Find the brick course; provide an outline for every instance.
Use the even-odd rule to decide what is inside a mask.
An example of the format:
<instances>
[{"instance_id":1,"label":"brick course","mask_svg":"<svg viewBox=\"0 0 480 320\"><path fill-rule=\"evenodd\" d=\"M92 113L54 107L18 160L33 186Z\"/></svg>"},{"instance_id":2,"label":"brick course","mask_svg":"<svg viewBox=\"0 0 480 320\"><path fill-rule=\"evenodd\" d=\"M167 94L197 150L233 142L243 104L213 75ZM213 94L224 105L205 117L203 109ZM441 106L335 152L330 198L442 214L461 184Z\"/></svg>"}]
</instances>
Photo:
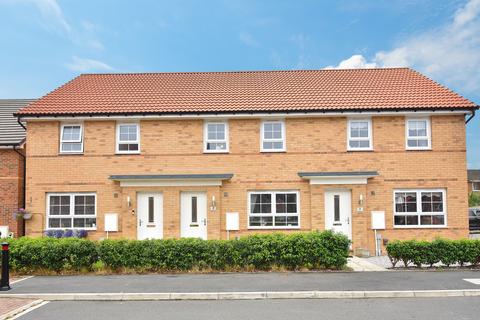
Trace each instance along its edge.
<instances>
[{"instance_id":1,"label":"brick course","mask_svg":"<svg viewBox=\"0 0 480 320\"><path fill-rule=\"evenodd\" d=\"M209 239L226 238L225 212L240 212L240 232L232 232L231 236L272 231L247 230L247 192L253 190L296 190L300 191L301 231L324 230L324 191L329 188L346 188L352 191L353 248L365 248L374 253L374 240L370 225L370 210L385 210L387 230L381 232L382 236L390 240L411 238L430 239L437 237L463 238L468 236L466 154L464 116L431 116L432 140L432 151L405 151L405 122L403 116L380 116L372 118L374 152L346 152L347 119L343 117L286 118L287 151L282 153L260 153L260 119L229 119L230 154L203 154L203 120L141 120L141 155L115 155L115 121L84 121L84 155L59 155L59 121L28 122L27 145L27 208L34 213L33 219L27 223L27 235L40 236L45 228L46 192L97 192L97 232L90 232L91 238L103 238L103 214L117 211L120 215L120 231L109 236L136 238L136 215L131 210L136 208L136 191L162 191L164 202L164 237L180 237L180 191L206 190L208 203L213 195L217 200L217 212L208 212L208 235ZM393 229L393 190L398 188L446 188L448 228ZM107 177L117 174L183 174L188 173L233 173L234 177L219 187L175 187L123 188ZM300 171L378 171L380 176L368 180L368 185L311 185L296 174ZM360 194L365 198L363 213L356 211ZM132 198L132 208L126 208L127 196Z\"/></svg>"},{"instance_id":2,"label":"brick course","mask_svg":"<svg viewBox=\"0 0 480 320\"><path fill-rule=\"evenodd\" d=\"M24 160L18 153L11 149L0 149L0 225L5 225L9 226L9 230L17 236L23 234L23 222L14 219L14 214L18 208L23 207L23 166ZM24 152L21 149L20 152Z\"/></svg>"}]
</instances>

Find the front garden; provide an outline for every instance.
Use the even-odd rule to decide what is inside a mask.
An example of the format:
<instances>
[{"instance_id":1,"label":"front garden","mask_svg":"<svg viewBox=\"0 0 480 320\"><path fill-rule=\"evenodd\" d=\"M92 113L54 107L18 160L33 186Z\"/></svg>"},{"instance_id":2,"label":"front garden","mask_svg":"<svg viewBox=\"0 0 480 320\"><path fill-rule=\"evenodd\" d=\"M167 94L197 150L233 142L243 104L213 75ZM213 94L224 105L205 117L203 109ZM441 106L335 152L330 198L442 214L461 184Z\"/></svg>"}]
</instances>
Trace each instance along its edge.
<instances>
[{"instance_id":1,"label":"front garden","mask_svg":"<svg viewBox=\"0 0 480 320\"><path fill-rule=\"evenodd\" d=\"M277 270L298 270L341 269L345 267L349 250L349 240L345 236L328 231L304 233L256 235L243 237L238 240L203 240L190 238L155 240L110 240L96 241L78 238L30 238L8 239L10 246L10 264L13 272L21 274L70 274L94 272L99 273L113 273L186 272L264 271Z\"/></svg>"}]
</instances>

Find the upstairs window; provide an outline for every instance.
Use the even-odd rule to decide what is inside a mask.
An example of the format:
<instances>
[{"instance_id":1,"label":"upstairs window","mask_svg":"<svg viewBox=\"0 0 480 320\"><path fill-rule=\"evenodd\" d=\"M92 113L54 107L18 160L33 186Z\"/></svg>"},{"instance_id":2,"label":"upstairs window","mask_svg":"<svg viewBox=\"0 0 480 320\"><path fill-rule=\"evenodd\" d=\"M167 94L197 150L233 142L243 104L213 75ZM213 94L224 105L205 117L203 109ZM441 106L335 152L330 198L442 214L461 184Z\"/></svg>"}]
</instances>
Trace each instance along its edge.
<instances>
[{"instance_id":1,"label":"upstairs window","mask_svg":"<svg viewBox=\"0 0 480 320\"><path fill-rule=\"evenodd\" d=\"M285 131L285 125L284 121L263 121L261 128L261 152L281 152L286 150Z\"/></svg>"},{"instance_id":2,"label":"upstairs window","mask_svg":"<svg viewBox=\"0 0 480 320\"><path fill-rule=\"evenodd\" d=\"M419 118L415 119L406 119L406 150L427 150L431 148L430 120L427 118Z\"/></svg>"},{"instance_id":3,"label":"upstairs window","mask_svg":"<svg viewBox=\"0 0 480 320\"><path fill-rule=\"evenodd\" d=\"M204 152L211 153L217 153L228 152L229 147L228 142L228 122L206 122L204 126Z\"/></svg>"},{"instance_id":4,"label":"upstairs window","mask_svg":"<svg viewBox=\"0 0 480 320\"><path fill-rule=\"evenodd\" d=\"M83 153L83 129L81 124L63 124L61 127L61 131L60 152L63 153Z\"/></svg>"},{"instance_id":5,"label":"upstairs window","mask_svg":"<svg viewBox=\"0 0 480 320\"><path fill-rule=\"evenodd\" d=\"M373 150L372 141L372 136L371 119L355 120L348 120L348 144L347 149L352 151L359 150Z\"/></svg>"},{"instance_id":6,"label":"upstairs window","mask_svg":"<svg viewBox=\"0 0 480 320\"><path fill-rule=\"evenodd\" d=\"M140 140L139 123L121 123L117 125L117 140L116 153L140 153Z\"/></svg>"}]
</instances>

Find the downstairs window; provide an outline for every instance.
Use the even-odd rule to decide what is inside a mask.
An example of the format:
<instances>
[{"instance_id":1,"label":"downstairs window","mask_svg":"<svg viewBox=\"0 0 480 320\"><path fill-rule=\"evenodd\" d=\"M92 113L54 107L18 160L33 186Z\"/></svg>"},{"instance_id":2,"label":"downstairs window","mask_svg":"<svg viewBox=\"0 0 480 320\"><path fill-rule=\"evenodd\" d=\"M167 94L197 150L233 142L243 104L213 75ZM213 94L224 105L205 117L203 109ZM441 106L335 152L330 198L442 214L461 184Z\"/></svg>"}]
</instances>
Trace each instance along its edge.
<instances>
[{"instance_id":1,"label":"downstairs window","mask_svg":"<svg viewBox=\"0 0 480 320\"><path fill-rule=\"evenodd\" d=\"M443 189L439 189L431 190L428 189L424 190L396 190L394 193L394 227L409 227L413 228L418 227L441 227L446 226L446 212L445 197L446 191Z\"/></svg>"},{"instance_id":2,"label":"downstairs window","mask_svg":"<svg viewBox=\"0 0 480 320\"><path fill-rule=\"evenodd\" d=\"M249 192L249 228L254 229L276 229L299 228L299 193L296 191L264 191L260 192Z\"/></svg>"},{"instance_id":3,"label":"downstairs window","mask_svg":"<svg viewBox=\"0 0 480 320\"><path fill-rule=\"evenodd\" d=\"M96 194L92 193L76 193L72 194L63 193L59 194L47 194L47 229L77 229L96 230Z\"/></svg>"}]
</instances>

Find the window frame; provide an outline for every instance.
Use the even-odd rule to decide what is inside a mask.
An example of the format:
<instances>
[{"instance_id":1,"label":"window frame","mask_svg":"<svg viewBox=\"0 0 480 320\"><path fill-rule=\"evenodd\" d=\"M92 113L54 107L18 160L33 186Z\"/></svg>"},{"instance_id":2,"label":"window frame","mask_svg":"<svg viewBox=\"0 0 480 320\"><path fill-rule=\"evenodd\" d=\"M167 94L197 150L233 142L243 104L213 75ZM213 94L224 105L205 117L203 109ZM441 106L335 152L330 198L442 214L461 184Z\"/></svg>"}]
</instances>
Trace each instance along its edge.
<instances>
[{"instance_id":1,"label":"window frame","mask_svg":"<svg viewBox=\"0 0 480 320\"><path fill-rule=\"evenodd\" d=\"M438 188L434 189L393 189L393 209L392 224L394 229L435 229L448 228L448 221L447 198L447 189ZM425 213L421 211L422 205L422 201L421 196L423 192L441 192L443 201L442 204L443 209L442 212L425 212ZM396 212L395 194L400 192L401 193L416 193L416 200L417 212ZM427 215L444 215L444 224L440 225L421 225L421 215L429 216ZM395 225L395 215L404 216L418 216L418 225Z\"/></svg>"},{"instance_id":2,"label":"window frame","mask_svg":"<svg viewBox=\"0 0 480 320\"><path fill-rule=\"evenodd\" d=\"M405 120L405 144L406 150L431 150L432 148L431 126L431 121L430 117L406 117ZM418 139L418 137L414 137L410 138L409 133L409 122L411 121L426 121L426 132L427 146L423 147L411 147L408 145L408 141L412 139L418 140L422 140L426 138Z\"/></svg>"},{"instance_id":3,"label":"window frame","mask_svg":"<svg viewBox=\"0 0 480 320\"><path fill-rule=\"evenodd\" d=\"M84 123L80 123L76 122L78 123L61 123L60 134L59 153L62 154L83 154L84 150ZM66 127L72 127L70 126L76 127L80 127L80 138L77 140L63 140L63 135L65 126ZM81 147L81 151L63 151L62 147L63 143L79 143Z\"/></svg>"},{"instance_id":4,"label":"window frame","mask_svg":"<svg viewBox=\"0 0 480 320\"><path fill-rule=\"evenodd\" d=\"M263 152L286 152L286 127L285 120L283 119L279 119L275 120L262 120L261 122L260 135L260 151ZM269 124L267 123L280 123L281 127L282 139L265 139L264 136L264 130L265 124ZM281 141L282 143L282 149L265 149L263 145L264 142L279 142Z\"/></svg>"},{"instance_id":5,"label":"window frame","mask_svg":"<svg viewBox=\"0 0 480 320\"><path fill-rule=\"evenodd\" d=\"M229 124L227 120L222 121L222 120L218 121L204 121L204 131L203 152L206 153L229 153ZM224 140L218 140L214 139L212 140L208 139L208 125L210 124L223 124L224 126L225 138ZM208 151L207 146L209 142L214 143L226 143L226 149L222 150L209 150Z\"/></svg>"},{"instance_id":6,"label":"window frame","mask_svg":"<svg viewBox=\"0 0 480 320\"><path fill-rule=\"evenodd\" d=\"M373 149L373 140L372 123L372 119L370 118L349 118L347 122L347 150L350 151L372 151ZM368 136L367 138L361 137L351 137L351 126L350 128L352 122L367 122L368 124ZM352 147L351 148L350 143L351 139L353 141L369 141L369 147Z\"/></svg>"},{"instance_id":7,"label":"window frame","mask_svg":"<svg viewBox=\"0 0 480 320\"><path fill-rule=\"evenodd\" d=\"M299 190L253 190L247 192L247 229L258 230L272 230L276 229L280 230L291 229L301 229L301 215L300 198L300 194ZM274 222L276 216L296 216L298 219L298 226L274 226L276 225L268 226L250 226L250 216L272 217ZM272 213L269 214L251 213L251 194L270 194L272 201L271 203ZM284 213L276 214L276 194L290 194L296 194L297 213Z\"/></svg>"},{"instance_id":8,"label":"window frame","mask_svg":"<svg viewBox=\"0 0 480 320\"><path fill-rule=\"evenodd\" d=\"M97 195L95 192L75 192L71 193L68 192L64 193L46 193L46 213L45 230L83 230L96 231L98 226ZM95 200L95 215L79 215L75 216L75 196L94 196ZM70 215L50 215L50 196L69 196L70 198L70 205L69 203L70 211ZM69 218L72 222L71 227L63 227L53 228L49 227L49 218ZM95 218L96 220L95 227L82 227L80 228L74 227L74 222L73 220L75 217L80 218Z\"/></svg>"},{"instance_id":9,"label":"window frame","mask_svg":"<svg viewBox=\"0 0 480 320\"><path fill-rule=\"evenodd\" d=\"M140 123L138 122L117 122L116 125L116 148L115 150L116 154L139 154L141 153L140 134ZM136 131L137 139L134 141L120 141L120 127L123 125L136 125ZM120 144L138 144L138 150L119 150L120 148L119 149Z\"/></svg>"}]
</instances>

